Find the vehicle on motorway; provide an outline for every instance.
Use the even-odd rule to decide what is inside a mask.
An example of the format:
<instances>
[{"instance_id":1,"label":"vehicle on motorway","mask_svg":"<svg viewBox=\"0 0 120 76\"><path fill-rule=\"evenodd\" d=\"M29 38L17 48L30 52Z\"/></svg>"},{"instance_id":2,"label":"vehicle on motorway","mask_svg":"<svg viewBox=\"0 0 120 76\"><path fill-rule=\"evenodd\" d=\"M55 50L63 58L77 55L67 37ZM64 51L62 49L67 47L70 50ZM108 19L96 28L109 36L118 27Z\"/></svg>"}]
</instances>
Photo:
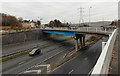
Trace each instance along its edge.
<instances>
[{"instance_id":1,"label":"vehicle on motorway","mask_svg":"<svg viewBox=\"0 0 120 76\"><path fill-rule=\"evenodd\" d=\"M36 48L37 49L33 49L33 50L29 52L29 56L32 56L37 55L41 53L41 50Z\"/></svg>"}]
</instances>

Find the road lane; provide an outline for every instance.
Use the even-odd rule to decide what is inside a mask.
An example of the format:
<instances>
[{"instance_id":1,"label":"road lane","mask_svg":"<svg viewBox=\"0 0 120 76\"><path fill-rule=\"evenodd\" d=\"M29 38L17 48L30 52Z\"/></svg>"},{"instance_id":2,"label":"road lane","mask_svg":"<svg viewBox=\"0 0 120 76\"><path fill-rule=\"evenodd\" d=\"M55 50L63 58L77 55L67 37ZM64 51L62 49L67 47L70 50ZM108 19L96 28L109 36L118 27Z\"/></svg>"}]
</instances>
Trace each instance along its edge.
<instances>
[{"instance_id":1,"label":"road lane","mask_svg":"<svg viewBox=\"0 0 120 76\"><path fill-rule=\"evenodd\" d=\"M74 70L73 69L67 74L71 74Z\"/></svg>"},{"instance_id":2,"label":"road lane","mask_svg":"<svg viewBox=\"0 0 120 76\"><path fill-rule=\"evenodd\" d=\"M102 48L102 41L107 41L107 39L105 38L103 38L96 43L86 50L85 51L83 54L79 55L76 57L72 59L68 62L63 65L51 73L54 74L70 74L68 73L73 74L88 74L91 70L95 64L101 52ZM74 71L70 73L70 70L73 69ZM80 53L79 51L78 54Z\"/></svg>"},{"instance_id":3,"label":"road lane","mask_svg":"<svg viewBox=\"0 0 120 76\"><path fill-rule=\"evenodd\" d=\"M56 43L64 40L71 37L67 36L63 36L61 37L56 37L47 39L43 39L30 42L23 43L16 45L7 46L3 46L2 51L2 56L7 55L11 53L12 53L25 50L36 47L37 46L43 46L49 44Z\"/></svg>"},{"instance_id":4,"label":"road lane","mask_svg":"<svg viewBox=\"0 0 120 76\"><path fill-rule=\"evenodd\" d=\"M74 44L73 45L74 41L72 40L68 40L70 41L65 42L63 46L63 43L55 46L44 49L43 51L47 51L48 53L41 55L42 56L31 57L27 55L25 56L11 61L3 64L3 73L4 73L8 74L13 72L13 74L15 74L23 70L22 68L21 70L22 66L25 66L23 68L25 69L30 67L31 66L27 66L30 64L32 66L50 57L51 56L52 56L57 53L61 51L65 51L69 50L70 45L72 47ZM15 68L19 68L19 70L14 70ZM24 65L27 64L28 64L28 65ZM32 61L34 62L31 62Z\"/></svg>"},{"instance_id":5,"label":"road lane","mask_svg":"<svg viewBox=\"0 0 120 76\"><path fill-rule=\"evenodd\" d=\"M22 57L21 57L10 61L6 63L3 63L3 73L12 73L8 71L10 71L10 70L22 65L25 64L30 61L37 58L40 58L44 55L41 56L31 57L27 55ZM59 48L63 47L62 51L63 50L67 51L64 49L70 50L68 49L74 45L74 40L69 40L63 43L58 45L58 44L55 46L50 47L43 50L43 53L48 52L55 51ZM88 36L85 38L87 39L90 37ZM15 71L14 74L16 74ZM68 37L67 36L67 38L68 38Z\"/></svg>"}]
</instances>

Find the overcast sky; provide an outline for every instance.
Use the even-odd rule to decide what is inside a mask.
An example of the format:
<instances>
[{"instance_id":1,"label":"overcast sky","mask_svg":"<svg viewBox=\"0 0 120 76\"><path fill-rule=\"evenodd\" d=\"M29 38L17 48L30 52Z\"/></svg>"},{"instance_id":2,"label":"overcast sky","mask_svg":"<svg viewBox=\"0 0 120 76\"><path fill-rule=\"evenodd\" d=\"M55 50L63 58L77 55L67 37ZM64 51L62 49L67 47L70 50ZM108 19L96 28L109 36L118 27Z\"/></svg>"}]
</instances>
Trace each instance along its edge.
<instances>
[{"instance_id":1,"label":"overcast sky","mask_svg":"<svg viewBox=\"0 0 120 76\"><path fill-rule=\"evenodd\" d=\"M64 22L64 20L67 22L76 23L80 22L79 21L80 14L78 8L82 7L83 9L84 7L83 12L83 18L85 22L88 22L89 20L89 9L91 5L92 8L90 9L91 17L91 22L102 21L102 20L109 21L114 20L118 18L118 4L117 0L115 1L111 1L107 2L109 1L97 2L93 1L91 2L87 2L83 1L85 2L80 1L82 2L73 1L75 2L71 1L67 2L67 1L62 2L61 0L61 2L55 1L54 0L50 2L45 1L47 2L38 1L40 2L31 1L33 2L29 1L25 2L21 1L23 2L2 2L2 9L1 13L5 13L19 17L23 17L21 18L26 19L34 20L38 19L38 17L43 19L42 22L43 23L47 23L51 20L58 19L62 22Z\"/></svg>"}]
</instances>

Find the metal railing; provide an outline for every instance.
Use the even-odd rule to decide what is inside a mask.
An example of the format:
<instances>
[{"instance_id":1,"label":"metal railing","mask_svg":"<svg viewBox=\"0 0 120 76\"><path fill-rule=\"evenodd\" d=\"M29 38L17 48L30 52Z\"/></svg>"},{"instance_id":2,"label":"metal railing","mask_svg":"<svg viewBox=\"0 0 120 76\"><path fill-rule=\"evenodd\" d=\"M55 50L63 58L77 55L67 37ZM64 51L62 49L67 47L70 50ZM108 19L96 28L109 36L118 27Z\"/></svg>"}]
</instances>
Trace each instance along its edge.
<instances>
[{"instance_id":1,"label":"metal railing","mask_svg":"<svg viewBox=\"0 0 120 76\"><path fill-rule=\"evenodd\" d=\"M102 33L112 33L113 31L113 29L107 30L108 29L103 29L100 27L75 27L77 28L73 27L75 28L70 27L72 28L66 27L50 27L52 28L48 27L44 27L46 28L36 28L26 29L14 30L8 29L10 30L0 30L0 34L6 34L19 32L30 31L43 29L47 29L60 30L68 30L75 31L88 32L96 32L99 33L97 32Z\"/></svg>"},{"instance_id":2,"label":"metal railing","mask_svg":"<svg viewBox=\"0 0 120 76\"><path fill-rule=\"evenodd\" d=\"M110 36L107 42L106 43L106 44L103 49L101 54L97 61L97 63L95 65L91 74L91 76L97 76L95 75L100 76L101 74L108 75L109 67L111 58L114 45L117 34L117 30L116 28Z\"/></svg>"},{"instance_id":3,"label":"metal railing","mask_svg":"<svg viewBox=\"0 0 120 76\"><path fill-rule=\"evenodd\" d=\"M53 30L51 29L56 30L66 30L75 31L88 32L94 32L99 33L97 32L102 33L112 33L114 29L108 29L110 30L104 29L103 29L100 27L82 27L74 28L60 27L55 27L51 28L47 27L43 29L47 29L49 30L49 29ZM44 28L40 28L42 29Z\"/></svg>"}]
</instances>

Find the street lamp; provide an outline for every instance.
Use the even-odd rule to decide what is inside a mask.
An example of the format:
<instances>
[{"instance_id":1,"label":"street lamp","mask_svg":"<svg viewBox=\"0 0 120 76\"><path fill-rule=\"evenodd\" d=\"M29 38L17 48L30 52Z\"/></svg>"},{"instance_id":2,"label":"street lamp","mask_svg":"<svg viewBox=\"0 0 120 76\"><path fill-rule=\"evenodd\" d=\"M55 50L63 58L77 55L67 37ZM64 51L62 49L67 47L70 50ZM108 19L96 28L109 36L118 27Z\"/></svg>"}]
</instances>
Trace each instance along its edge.
<instances>
[{"instance_id":1,"label":"street lamp","mask_svg":"<svg viewBox=\"0 0 120 76\"><path fill-rule=\"evenodd\" d=\"M90 10L92 7L90 5L89 10L89 26L91 21L90 19L91 17L91 11Z\"/></svg>"}]
</instances>

